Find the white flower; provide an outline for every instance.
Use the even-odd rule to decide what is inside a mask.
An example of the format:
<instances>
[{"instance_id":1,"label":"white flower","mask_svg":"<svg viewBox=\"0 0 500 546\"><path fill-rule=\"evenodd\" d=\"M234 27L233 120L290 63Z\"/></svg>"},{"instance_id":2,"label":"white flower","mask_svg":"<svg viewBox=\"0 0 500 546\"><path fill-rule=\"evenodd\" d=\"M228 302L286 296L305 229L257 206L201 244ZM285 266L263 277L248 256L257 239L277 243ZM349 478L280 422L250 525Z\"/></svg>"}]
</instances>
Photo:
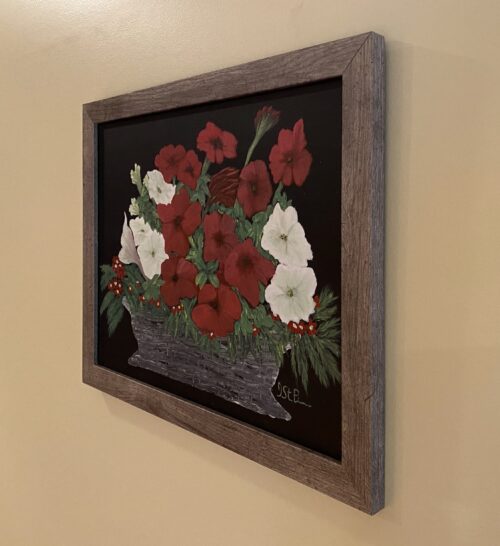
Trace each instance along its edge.
<instances>
[{"instance_id":1,"label":"white flower","mask_svg":"<svg viewBox=\"0 0 500 546\"><path fill-rule=\"evenodd\" d=\"M312 268L306 267L298 267L279 264L274 275L265 291L265 299L270 305L272 312L280 317L281 321L287 324L290 321L298 322L301 320L307 321L310 315L314 312L315 304L313 297L315 293L317 284L315 273Z\"/></svg>"},{"instance_id":2,"label":"white flower","mask_svg":"<svg viewBox=\"0 0 500 546\"><path fill-rule=\"evenodd\" d=\"M304 230L302 226L298 221L298 217L296 209L290 205L283 211L278 203L274 209L263 229L263 233L261 241L262 248L266 250L281 263L292 266L296 266L303 267L307 266L307 262L313 258L311 247L306 238Z\"/></svg>"},{"instance_id":3,"label":"white flower","mask_svg":"<svg viewBox=\"0 0 500 546\"><path fill-rule=\"evenodd\" d=\"M132 198L131 201L131 203L129 207L129 212L131 216L138 216L139 212L140 212L138 203L136 198Z\"/></svg>"},{"instance_id":4,"label":"white flower","mask_svg":"<svg viewBox=\"0 0 500 546\"><path fill-rule=\"evenodd\" d=\"M155 202L157 204L162 204L167 205L171 202L175 194L175 186L172 184L166 183L161 172L157 170L148 171L144 179L144 184L146 187L150 196Z\"/></svg>"},{"instance_id":5,"label":"white flower","mask_svg":"<svg viewBox=\"0 0 500 546\"><path fill-rule=\"evenodd\" d=\"M138 266L142 273L143 271L141 261L138 254L135 243L133 234L131 229L127 224L127 219L124 212L124 220L121 238L121 249L118 256L121 262L125 264L129 264L134 263Z\"/></svg>"},{"instance_id":6,"label":"white flower","mask_svg":"<svg viewBox=\"0 0 500 546\"><path fill-rule=\"evenodd\" d=\"M147 238L152 230L152 228L145 222L143 218L137 218L130 220L129 224L134 236L135 244L139 245Z\"/></svg>"},{"instance_id":7,"label":"white flower","mask_svg":"<svg viewBox=\"0 0 500 546\"><path fill-rule=\"evenodd\" d=\"M164 249L165 242L162 234L156 231L151 230L138 247L138 252L143 268L145 276L150 279L161 273L161 265L168 257Z\"/></svg>"}]
</instances>

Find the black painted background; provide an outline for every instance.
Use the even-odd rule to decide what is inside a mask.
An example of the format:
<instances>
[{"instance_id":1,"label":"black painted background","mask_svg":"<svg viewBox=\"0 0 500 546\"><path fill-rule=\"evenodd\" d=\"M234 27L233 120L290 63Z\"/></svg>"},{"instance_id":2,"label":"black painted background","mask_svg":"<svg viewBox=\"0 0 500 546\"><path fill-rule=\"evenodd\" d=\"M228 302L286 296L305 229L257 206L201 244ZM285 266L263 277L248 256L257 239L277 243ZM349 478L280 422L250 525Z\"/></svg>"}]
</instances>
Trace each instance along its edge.
<instances>
[{"instance_id":1,"label":"black painted background","mask_svg":"<svg viewBox=\"0 0 500 546\"><path fill-rule=\"evenodd\" d=\"M135 163L140 164L143 175L154 168L154 157L161 147L167 144L183 144L186 149L195 149L197 133L210 121L234 134L238 140L238 157L219 166L211 165L210 173L229 165L241 168L254 134L253 118L261 106L270 105L282 112L279 124L264 136L252 158L266 160L281 128L291 128L298 119L303 118L308 147L313 157L311 170L303 186L287 188L287 194L292 200L313 250L314 258L310 264L316 273L319 288L328 285L340 295L341 114L342 110L341 79L335 79L295 88L270 92L167 112L101 124L98 130L98 264L110 263L112 256L119 253L124 210L128 212L130 199L137 195L128 174ZM312 374L307 394L293 376L288 362L284 363L274 389L275 395L292 417L289 422L264 417L214 396L148 371L130 366L126 362L137 347L127 312L112 338L108 337L105 316L98 320L98 364L213 409L337 459L341 458L341 390L339 386L323 389ZM303 401L311 407L281 398L279 394Z\"/></svg>"}]
</instances>

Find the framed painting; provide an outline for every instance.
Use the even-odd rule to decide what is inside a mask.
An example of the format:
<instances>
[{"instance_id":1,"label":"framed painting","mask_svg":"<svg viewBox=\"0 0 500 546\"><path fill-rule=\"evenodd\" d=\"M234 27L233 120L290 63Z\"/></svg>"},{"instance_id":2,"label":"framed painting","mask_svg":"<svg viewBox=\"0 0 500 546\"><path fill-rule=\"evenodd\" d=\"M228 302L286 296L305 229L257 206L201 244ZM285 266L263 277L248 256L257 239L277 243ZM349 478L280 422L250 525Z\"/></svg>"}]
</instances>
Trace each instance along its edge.
<instances>
[{"instance_id":1,"label":"framed painting","mask_svg":"<svg viewBox=\"0 0 500 546\"><path fill-rule=\"evenodd\" d=\"M384 44L381 36L368 33L87 104L83 106L84 238L83 381L368 513L379 511L384 501L384 435L383 272Z\"/></svg>"}]
</instances>

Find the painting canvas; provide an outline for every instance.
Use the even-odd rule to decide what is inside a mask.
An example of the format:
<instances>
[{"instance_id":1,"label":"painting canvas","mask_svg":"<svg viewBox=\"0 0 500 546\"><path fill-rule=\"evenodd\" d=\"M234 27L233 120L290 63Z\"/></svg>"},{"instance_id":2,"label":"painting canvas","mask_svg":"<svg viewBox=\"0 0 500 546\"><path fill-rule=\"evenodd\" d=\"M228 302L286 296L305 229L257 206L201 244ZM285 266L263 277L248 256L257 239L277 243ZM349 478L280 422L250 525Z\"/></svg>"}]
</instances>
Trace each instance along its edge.
<instances>
[{"instance_id":1,"label":"painting canvas","mask_svg":"<svg viewBox=\"0 0 500 546\"><path fill-rule=\"evenodd\" d=\"M342 87L338 77L326 81L100 124L98 130L98 259L100 280L98 354L99 364L258 427L337 459L341 459L341 326L340 322Z\"/></svg>"},{"instance_id":2,"label":"painting canvas","mask_svg":"<svg viewBox=\"0 0 500 546\"><path fill-rule=\"evenodd\" d=\"M384 506L384 155L385 67L383 37L371 32L84 104L83 109L83 382L366 512L375 513Z\"/></svg>"}]
</instances>

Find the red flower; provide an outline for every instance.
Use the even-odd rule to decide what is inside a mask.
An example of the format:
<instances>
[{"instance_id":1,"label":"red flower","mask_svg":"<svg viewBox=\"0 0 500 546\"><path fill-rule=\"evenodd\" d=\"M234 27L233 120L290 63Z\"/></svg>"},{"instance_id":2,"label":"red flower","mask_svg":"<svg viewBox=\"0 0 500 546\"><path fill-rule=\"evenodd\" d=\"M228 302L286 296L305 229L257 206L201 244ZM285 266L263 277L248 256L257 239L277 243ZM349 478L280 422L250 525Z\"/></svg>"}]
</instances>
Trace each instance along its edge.
<instances>
[{"instance_id":1,"label":"red flower","mask_svg":"<svg viewBox=\"0 0 500 546\"><path fill-rule=\"evenodd\" d=\"M228 256L225 261L224 274L225 278L229 284L237 288L244 297L245 297L252 307L256 307L259 303L259 282L266 285L275 272L275 267L272 262L262 256L257 250L250 239L247 239L235 247Z\"/></svg>"},{"instance_id":2,"label":"red flower","mask_svg":"<svg viewBox=\"0 0 500 546\"><path fill-rule=\"evenodd\" d=\"M310 153L306 148L307 143L304 132L303 120L301 119L295 123L293 130L285 129L281 130L278 137L278 144L274 145L269 155L270 167L274 182L282 182L285 186L289 186L294 182L298 187L303 184L309 172L312 161L312 157Z\"/></svg>"},{"instance_id":3,"label":"red flower","mask_svg":"<svg viewBox=\"0 0 500 546\"><path fill-rule=\"evenodd\" d=\"M193 190L196 189L197 182L202 170L202 165L198 158L196 153L192 150L189 150L185 155L178 165L177 176L180 182L181 182Z\"/></svg>"},{"instance_id":4,"label":"red flower","mask_svg":"<svg viewBox=\"0 0 500 546\"><path fill-rule=\"evenodd\" d=\"M192 235L201 222L201 206L199 202L191 203L186 189L182 189L179 193L175 195L171 203L167 205L161 204L157 206L157 212L163 224L162 230L165 240L165 251L169 254L174 253L181 256L185 256L189 249L189 245L188 236Z\"/></svg>"},{"instance_id":5,"label":"red flower","mask_svg":"<svg viewBox=\"0 0 500 546\"><path fill-rule=\"evenodd\" d=\"M227 215L214 212L205 216L203 224L205 237L203 256L205 261L209 261L216 260L223 261L235 245L239 244L239 240L235 232L236 223L234 219Z\"/></svg>"},{"instance_id":6,"label":"red flower","mask_svg":"<svg viewBox=\"0 0 500 546\"><path fill-rule=\"evenodd\" d=\"M166 182L170 183L173 177L178 175L177 174L180 162L183 160L186 153L185 148L181 145L176 146L172 145L167 145L161 149L155 158L155 165L162 174Z\"/></svg>"},{"instance_id":7,"label":"red flower","mask_svg":"<svg viewBox=\"0 0 500 546\"><path fill-rule=\"evenodd\" d=\"M240 318L242 309L241 304L235 292L228 286L221 283L217 289L210 284L205 284L198 294L198 305L195 306L192 312L192 320L201 331L207 334L211 337L223 337L231 333L234 329L234 322Z\"/></svg>"},{"instance_id":8,"label":"red flower","mask_svg":"<svg viewBox=\"0 0 500 546\"><path fill-rule=\"evenodd\" d=\"M272 194L272 187L265 163L261 159L250 163L242 169L240 176L240 183L237 194L238 201L240 202L247 217L251 217L256 213L265 210L270 201Z\"/></svg>"},{"instance_id":9,"label":"red flower","mask_svg":"<svg viewBox=\"0 0 500 546\"><path fill-rule=\"evenodd\" d=\"M197 146L199 150L206 152L208 160L214 163L222 163L225 157L228 158L236 158L236 151L237 141L235 137L232 133L222 130L212 122L207 122L206 127L198 134L197 141Z\"/></svg>"},{"instance_id":10,"label":"red flower","mask_svg":"<svg viewBox=\"0 0 500 546\"><path fill-rule=\"evenodd\" d=\"M195 279L198 272L196 268L192 263L181 257L173 257L163 262L161 268L161 276L165 282L160 288L160 292L164 300L170 307L178 305L181 298L191 298L196 296L198 291L195 283Z\"/></svg>"},{"instance_id":11,"label":"red flower","mask_svg":"<svg viewBox=\"0 0 500 546\"><path fill-rule=\"evenodd\" d=\"M313 298L313 299L315 303L315 307L316 309L320 307L320 299L319 295L315 295Z\"/></svg>"},{"instance_id":12,"label":"red flower","mask_svg":"<svg viewBox=\"0 0 500 546\"><path fill-rule=\"evenodd\" d=\"M229 284L225 278L224 271L224 262L220 262L219 265L219 267L216 274L218 279L220 283L227 284Z\"/></svg>"},{"instance_id":13,"label":"red flower","mask_svg":"<svg viewBox=\"0 0 500 546\"><path fill-rule=\"evenodd\" d=\"M208 203L210 205L215 203L219 203L227 207L233 207L235 202L239 184L239 170L228 166L212 176L209 184L210 196Z\"/></svg>"}]
</instances>

